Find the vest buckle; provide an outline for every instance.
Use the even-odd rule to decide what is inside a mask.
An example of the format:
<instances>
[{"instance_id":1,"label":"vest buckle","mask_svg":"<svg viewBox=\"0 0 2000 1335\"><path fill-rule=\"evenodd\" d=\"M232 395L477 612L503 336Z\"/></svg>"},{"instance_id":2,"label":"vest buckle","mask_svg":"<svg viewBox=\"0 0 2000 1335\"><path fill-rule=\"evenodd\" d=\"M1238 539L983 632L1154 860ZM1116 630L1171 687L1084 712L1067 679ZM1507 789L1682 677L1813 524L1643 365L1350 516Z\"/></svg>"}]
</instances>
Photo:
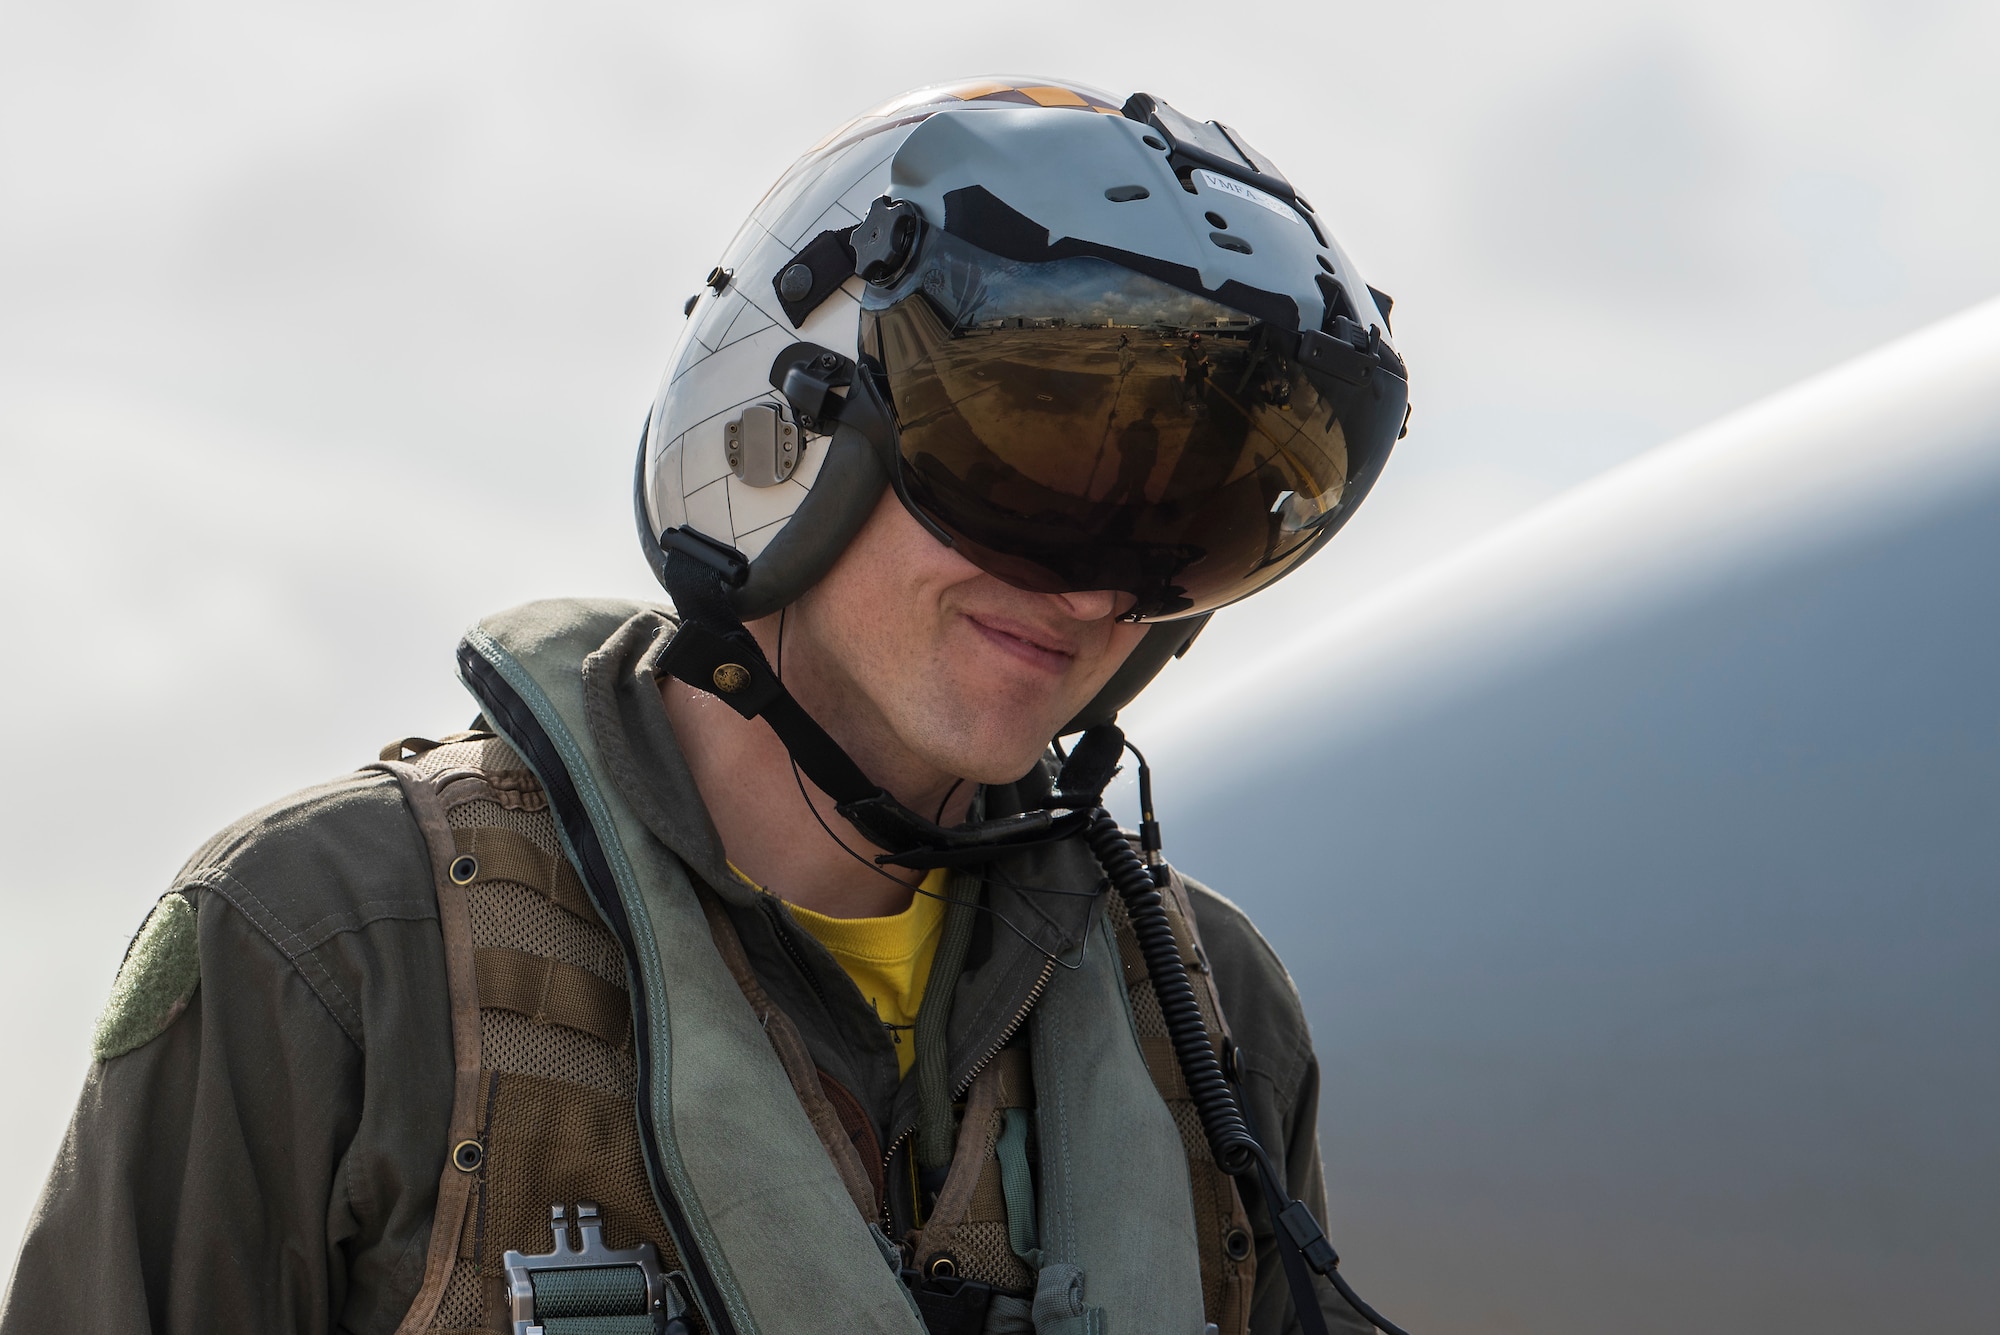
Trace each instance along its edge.
<instances>
[{"instance_id":1,"label":"vest buckle","mask_svg":"<svg viewBox=\"0 0 2000 1335\"><path fill-rule=\"evenodd\" d=\"M603 1240L603 1220L596 1202L577 1202L574 1219L582 1247L570 1248L569 1210L558 1202L549 1209L554 1248L547 1254L529 1254L509 1249L504 1255L512 1335L548 1335L548 1323L556 1321L558 1332L572 1319L626 1318L637 1335L691 1335L678 1274L664 1274L652 1243L642 1241L628 1249L610 1249Z\"/></svg>"}]
</instances>

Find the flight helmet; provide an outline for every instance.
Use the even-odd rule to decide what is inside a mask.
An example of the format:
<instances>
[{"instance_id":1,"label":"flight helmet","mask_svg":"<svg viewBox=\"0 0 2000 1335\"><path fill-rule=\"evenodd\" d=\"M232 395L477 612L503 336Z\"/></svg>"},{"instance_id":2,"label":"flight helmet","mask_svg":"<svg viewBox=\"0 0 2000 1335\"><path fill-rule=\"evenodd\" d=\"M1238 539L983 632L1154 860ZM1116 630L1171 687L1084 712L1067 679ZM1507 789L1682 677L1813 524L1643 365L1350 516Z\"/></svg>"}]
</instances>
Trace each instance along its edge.
<instances>
[{"instance_id":1,"label":"flight helmet","mask_svg":"<svg viewBox=\"0 0 2000 1335\"><path fill-rule=\"evenodd\" d=\"M1158 624L1072 728L1107 720L1192 639L1211 612L1280 578L1320 548L1367 496L1407 418L1407 374L1389 336L1389 299L1365 284L1309 203L1232 127L1193 120L1148 94L1121 100L1077 84L994 78L915 90L841 126L798 160L756 206L695 298L647 423L636 475L635 516L657 575L670 549L693 553L723 572L731 612L746 620L782 609L826 573L889 487L924 526L996 577L1037 592L1116 590L1127 619Z\"/></svg>"}]
</instances>

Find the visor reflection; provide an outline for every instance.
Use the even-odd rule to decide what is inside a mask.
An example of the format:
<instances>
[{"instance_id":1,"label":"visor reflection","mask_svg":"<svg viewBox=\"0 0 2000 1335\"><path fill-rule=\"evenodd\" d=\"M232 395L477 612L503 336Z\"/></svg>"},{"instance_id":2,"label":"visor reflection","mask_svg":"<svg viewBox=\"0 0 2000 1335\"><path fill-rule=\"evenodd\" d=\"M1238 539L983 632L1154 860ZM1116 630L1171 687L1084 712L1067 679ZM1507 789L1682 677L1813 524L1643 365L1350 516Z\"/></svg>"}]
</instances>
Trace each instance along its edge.
<instances>
[{"instance_id":1,"label":"visor reflection","mask_svg":"<svg viewBox=\"0 0 2000 1335\"><path fill-rule=\"evenodd\" d=\"M981 567L1022 587L1052 592L1110 588L1133 595L1137 618L1196 614L1252 592L1289 569L1337 527L1350 482L1391 439L1366 420L1377 396L1336 382L1324 384L1278 352L1277 332L1217 302L1091 256L1028 264L999 259L933 229L901 285L885 293L871 290L863 315L862 348L885 370L899 426L906 492Z\"/></svg>"}]
</instances>

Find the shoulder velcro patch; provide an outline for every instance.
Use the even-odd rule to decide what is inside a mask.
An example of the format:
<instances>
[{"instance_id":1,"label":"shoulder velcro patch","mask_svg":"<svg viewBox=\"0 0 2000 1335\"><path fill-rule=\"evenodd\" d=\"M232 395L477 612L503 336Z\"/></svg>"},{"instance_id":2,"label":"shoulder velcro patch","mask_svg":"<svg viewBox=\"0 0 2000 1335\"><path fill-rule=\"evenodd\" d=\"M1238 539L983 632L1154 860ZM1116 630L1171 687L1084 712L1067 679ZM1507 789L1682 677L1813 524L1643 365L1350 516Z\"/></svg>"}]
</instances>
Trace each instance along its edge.
<instances>
[{"instance_id":1,"label":"shoulder velcro patch","mask_svg":"<svg viewBox=\"0 0 2000 1335\"><path fill-rule=\"evenodd\" d=\"M161 899L140 930L121 967L92 1039L95 1058L105 1061L137 1049L162 1034L185 1009L198 984L200 970L195 908L186 896L172 892Z\"/></svg>"}]
</instances>

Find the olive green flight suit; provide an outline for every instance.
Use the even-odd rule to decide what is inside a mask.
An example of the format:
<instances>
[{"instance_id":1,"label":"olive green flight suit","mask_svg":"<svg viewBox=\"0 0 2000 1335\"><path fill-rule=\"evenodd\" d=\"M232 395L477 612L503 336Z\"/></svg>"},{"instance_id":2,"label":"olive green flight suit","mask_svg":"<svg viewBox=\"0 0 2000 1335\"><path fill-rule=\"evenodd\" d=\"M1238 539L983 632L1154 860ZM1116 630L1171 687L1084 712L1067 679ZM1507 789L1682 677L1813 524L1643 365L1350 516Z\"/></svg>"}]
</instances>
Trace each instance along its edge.
<instances>
[{"instance_id":1,"label":"olive green flight suit","mask_svg":"<svg viewBox=\"0 0 2000 1335\"><path fill-rule=\"evenodd\" d=\"M208 842L183 868L143 937L198 964L198 982L185 997L135 999L99 1035L100 1052L29 1228L0 1315L0 1335L42 1335L50 1331L389 1335L404 1315L423 1276L454 1088L449 1007L430 856L393 777L364 771L309 789L246 817ZM621 790L689 868L724 900L764 990L795 1021L817 1065L859 1099L886 1145L915 1120L915 1081L900 1079L892 1041L837 962L775 902L733 878L657 695L639 673L615 672L594 683L630 743ZM1297 1194L1324 1217L1324 1190L1316 1139L1318 1071L1296 990L1275 953L1233 903L1191 883L1196 920L1231 1027L1242 1045L1246 1100ZM1025 896L1007 883L1089 890L1096 872L1071 849L1020 853L996 864L988 904L1025 927L1033 943L984 922L954 993L947 1053L954 1069L983 1050L998 1026L1027 1004L1045 952L1074 952L1087 926L1090 899L1078 894ZM1253 1208L1258 1264L1251 1330L1261 1335L1296 1329L1267 1217ZM1332 1330L1370 1330L1324 1285L1322 1303Z\"/></svg>"}]
</instances>

